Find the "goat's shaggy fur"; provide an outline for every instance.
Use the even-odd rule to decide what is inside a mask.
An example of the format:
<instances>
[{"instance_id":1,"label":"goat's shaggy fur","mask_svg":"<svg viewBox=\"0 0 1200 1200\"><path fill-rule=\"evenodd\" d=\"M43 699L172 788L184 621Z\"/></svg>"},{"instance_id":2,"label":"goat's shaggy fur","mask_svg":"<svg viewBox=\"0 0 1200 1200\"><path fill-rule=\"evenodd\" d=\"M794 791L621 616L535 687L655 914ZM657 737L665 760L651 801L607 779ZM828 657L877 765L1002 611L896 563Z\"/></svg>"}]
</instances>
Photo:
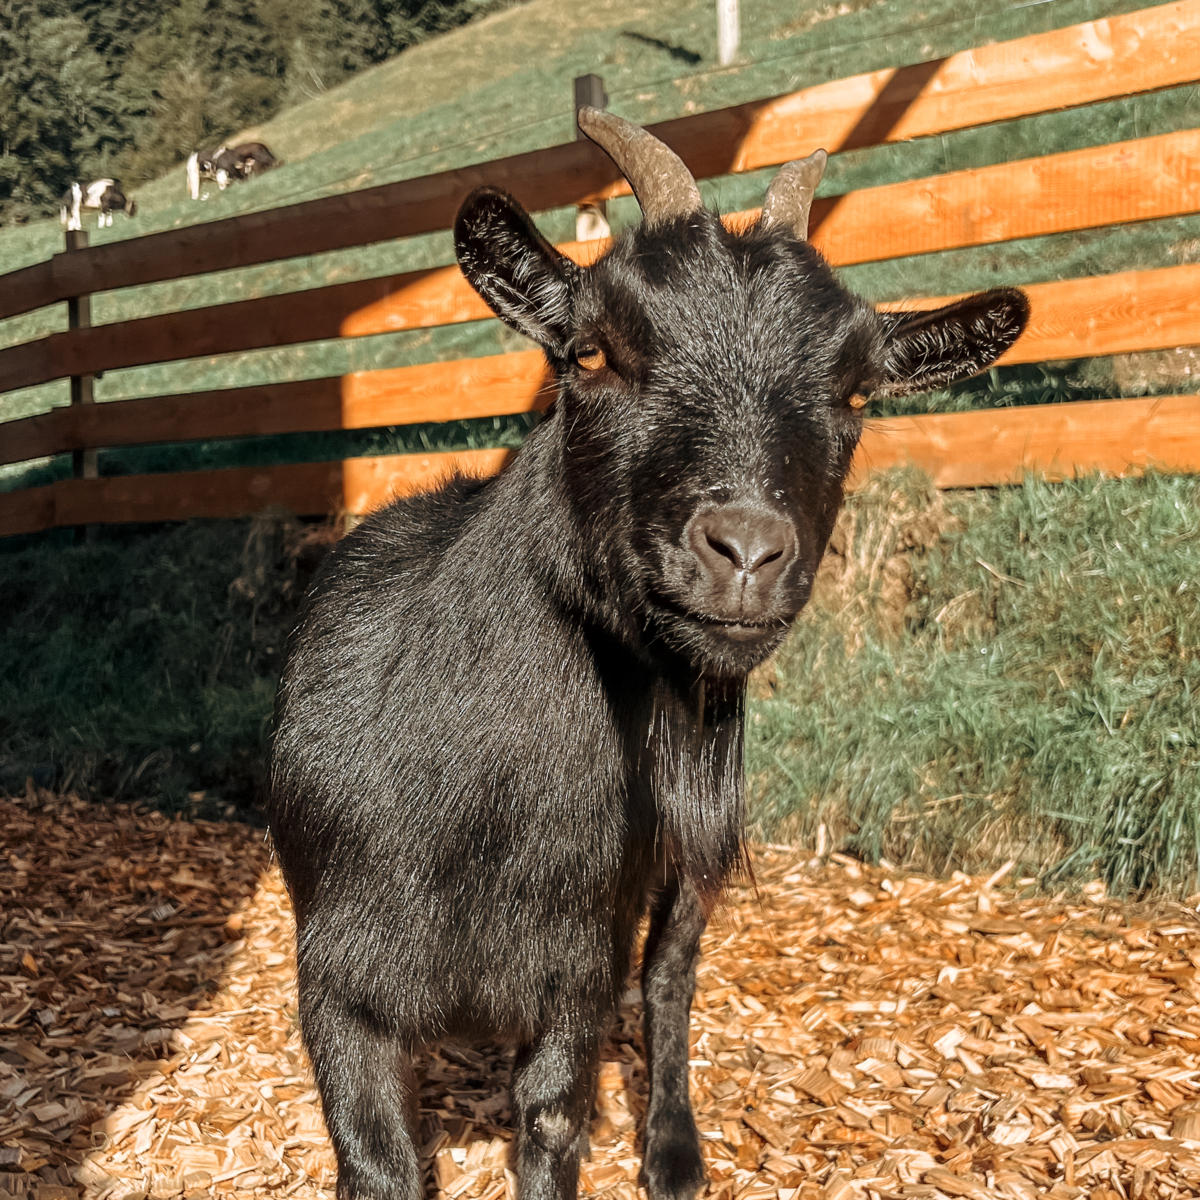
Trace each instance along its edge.
<instances>
[{"instance_id":1,"label":"goat's shaggy fur","mask_svg":"<svg viewBox=\"0 0 1200 1200\"><path fill-rule=\"evenodd\" d=\"M644 1180L653 1200L690 1200L705 1178L687 1091L688 1015L705 916L740 854L744 677L779 645L808 594L838 509L861 425L856 392L914 390L982 369L1018 336L1028 310L1019 292L988 292L935 314L882 315L844 289L810 245L774 228L733 234L704 209L629 232L599 264L583 270L556 254L510 197L485 189L466 201L455 228L459 259L468 278L501 318L541 344L558 379L558 399L507 471L487 483L455 479L433 493L394 503L370 516L329 555L292 642L277 714L271 828L298 916L301 1020L339 1162L339 1196L416 1199L420 1191L410 1054L442 1038L510 1038L518 1048L513 1083L521 1197L530 1200L573 1197L602 1041L625 983L638 919L651 910L643 973L651 1090L644 1137Z\"/></svg>"}]
</instances>

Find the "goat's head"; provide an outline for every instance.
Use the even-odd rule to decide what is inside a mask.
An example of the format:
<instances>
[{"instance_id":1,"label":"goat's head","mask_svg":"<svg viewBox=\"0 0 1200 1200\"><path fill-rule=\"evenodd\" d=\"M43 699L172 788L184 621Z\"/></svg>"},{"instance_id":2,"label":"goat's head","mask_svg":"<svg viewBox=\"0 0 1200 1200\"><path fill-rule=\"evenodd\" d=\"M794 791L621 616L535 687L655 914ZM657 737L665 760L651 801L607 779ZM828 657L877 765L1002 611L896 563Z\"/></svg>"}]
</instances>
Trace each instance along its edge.
<instances>
[{"instance_id":1,"label":"goat's head","mask_svg":"<svg viewBox=\"0 0 1200 1200\"><path fill-rule=\"evenodd\" d=\"M805 603L843 496L843 486L862 427L862 396L893 396L933 388L983 370L1017 339L1028 316L1027 300L1015 289L983 293L934 311L883 314L841 286L823 257L807 243L808 211L826 159L823 151L781 169L772 183L757 225L735 233L703 207L695 181L674 153L644 130L608 113L583 108L579 124L620 166L641 205L644 220L589 269L579 267L553 249L513 198L492 188L477 191L465 201L454 228L459 261L467 278L500 318L542 346L559 380L552 420L560 430L562 499L574 510L590 552L573 563L575 593L616 633L651 654L664 651L706 674L741 676L774 650Z\"/></svg>"}]
</instances>

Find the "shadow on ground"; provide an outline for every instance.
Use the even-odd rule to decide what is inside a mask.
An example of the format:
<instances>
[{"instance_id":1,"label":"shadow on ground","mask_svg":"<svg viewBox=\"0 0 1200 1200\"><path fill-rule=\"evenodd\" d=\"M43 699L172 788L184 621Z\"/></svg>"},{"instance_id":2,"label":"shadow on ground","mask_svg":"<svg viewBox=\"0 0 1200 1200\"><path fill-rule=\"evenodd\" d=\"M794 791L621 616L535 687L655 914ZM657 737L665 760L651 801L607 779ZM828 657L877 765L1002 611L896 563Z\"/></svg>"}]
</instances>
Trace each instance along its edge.
<instances>
[{"instance_id":1,"label":"shadow on ground","mask_svg":"<svg viewBox=\"0 0 1200 1200\"><path fill-rule=\"evenodd\" d=\"M15 1194L58 1186L74 1189L85 1155L106 1139L102 1127L107 1116L149 1081L166 1079L179 1050L178 1033L189 1017L218 991L225 963L238 946L242 911L253 895L270 858L261 830L204 822L172 821L158 813L122 804L107 808L53 795L30 784L23 799L0 801L0 905L0 1189Z\"/></svg>"},{"instance_id":2,"label":"shadow on ground","mask_svg":"<svg viewBox=\"0 0 1200 1200\"><path fill-rule=\"evenodd\" d=\"M38 788L30 781L23 797L0 801L0 1199L69 1200L79 1195L119 1197L286 1194L303 1197L331 1194L335 1166L297 1026L291 910L262 830L232 823L188 821L134 805L93 805ZM512 1051L496 1046L473 1048L450 1045L419 1056L420 1128L429 1191L499 1199L513 1178L508 1085ZM602 1075L613 1098L596 1116L592 1135L603 1140L633 1126L644 1107L645 1074L635 1008L627 1006L609 1045Z\"/></svg>"}]
</instances>

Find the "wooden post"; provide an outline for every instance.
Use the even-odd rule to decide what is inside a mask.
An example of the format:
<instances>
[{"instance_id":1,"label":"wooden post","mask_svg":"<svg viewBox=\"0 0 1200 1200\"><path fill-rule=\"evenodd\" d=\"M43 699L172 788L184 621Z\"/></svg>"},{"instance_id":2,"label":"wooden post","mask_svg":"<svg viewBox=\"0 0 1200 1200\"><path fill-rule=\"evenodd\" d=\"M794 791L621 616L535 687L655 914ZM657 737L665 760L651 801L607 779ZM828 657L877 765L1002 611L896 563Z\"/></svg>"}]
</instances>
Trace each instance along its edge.
<instances>
[{"instance_id":1,"label":"wooden post","mask_svg":"<svg viewBox=\"0 0 1200 1200\"><path fill-rule=\"evenodd\" d=\"M575 126L576 140L587 140L586 134L579 128L577 116L579 109L584 106L600 109L607 109L609 97L604 89L603 78L594 73L574 78L574 110L576 115ZM612 235L607 221L606 202L579 206L577 210L576 231L576 241L598 240Z\"/></svg>"},{"instance_id":2,"label":"wooden post","mask_svg":"<svg viewBox=\"0 0 1200 1200\"><path fill-rule=\"evenodd\" d=\"M589 74L574 78L574 110L576 114L581 107L587 106L603 110L607 108L609 98L605 91L602 77L594 74ZM580 129L576 119L575 128L576 140L588 140L586 134Z\"/></svg>"},{"instance_id":3,"label":"wooden post","mask_svg":"<svg viewBox=\"0 0 1200 1200\"><path fill-rule=\"evenodd\" d=\"M740 38L738 0L717 0L718 46L719 62L721 66L729 65L737 55Z\"/></svg>"},{"instance_id":4,"label":"wooden post","mask_svg":"<svg viewBox=\"0 0 1200 1200\"><path fill-rule=\"evenodd\" d=\"M93 448L80 448L72 451L73 477L78 478L96 478L98 474L97 450ZM70 329L91 327L90 295L68 298L68 324ZM94 403L93 374L70 376L70 401L72 406ZM88 234L84 231L68 230L65 234L65 249L70 252L86 248L88 244ZM81 544L87 541L89 527L85 525L75 526L75 543Z\"/></svg>"}]
</instances>

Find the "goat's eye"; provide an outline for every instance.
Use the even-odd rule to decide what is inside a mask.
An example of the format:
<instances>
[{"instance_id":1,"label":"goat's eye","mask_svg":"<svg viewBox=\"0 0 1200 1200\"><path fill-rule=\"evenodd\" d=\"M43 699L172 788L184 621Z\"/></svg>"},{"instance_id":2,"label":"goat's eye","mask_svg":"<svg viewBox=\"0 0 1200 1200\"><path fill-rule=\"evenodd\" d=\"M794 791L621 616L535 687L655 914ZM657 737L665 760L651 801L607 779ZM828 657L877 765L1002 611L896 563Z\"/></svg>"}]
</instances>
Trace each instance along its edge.
<instances>
[{"instance_id":1,"label":"goat's eye","mask_svg":"<svg viewBox=\"0 0 1200 1200\"><path fill-rule=\"evenodd\" d=\"M575 357L578 364L587 371L597 371L605 367L607 360L603 350L592 344L583 344L576 349Z\"/></svg>"},{"instance_id":2,"label":"goat's eye","mask_svg":"<svg viewBox=\"0 0 1200 1200\"><path fill-rule=\"evenodd\" d=\"M860 410L865 407L868 401L867 396L859 392L854 392L848 397L847 402L851 409Z\"/></svg>"}]
</instances>

